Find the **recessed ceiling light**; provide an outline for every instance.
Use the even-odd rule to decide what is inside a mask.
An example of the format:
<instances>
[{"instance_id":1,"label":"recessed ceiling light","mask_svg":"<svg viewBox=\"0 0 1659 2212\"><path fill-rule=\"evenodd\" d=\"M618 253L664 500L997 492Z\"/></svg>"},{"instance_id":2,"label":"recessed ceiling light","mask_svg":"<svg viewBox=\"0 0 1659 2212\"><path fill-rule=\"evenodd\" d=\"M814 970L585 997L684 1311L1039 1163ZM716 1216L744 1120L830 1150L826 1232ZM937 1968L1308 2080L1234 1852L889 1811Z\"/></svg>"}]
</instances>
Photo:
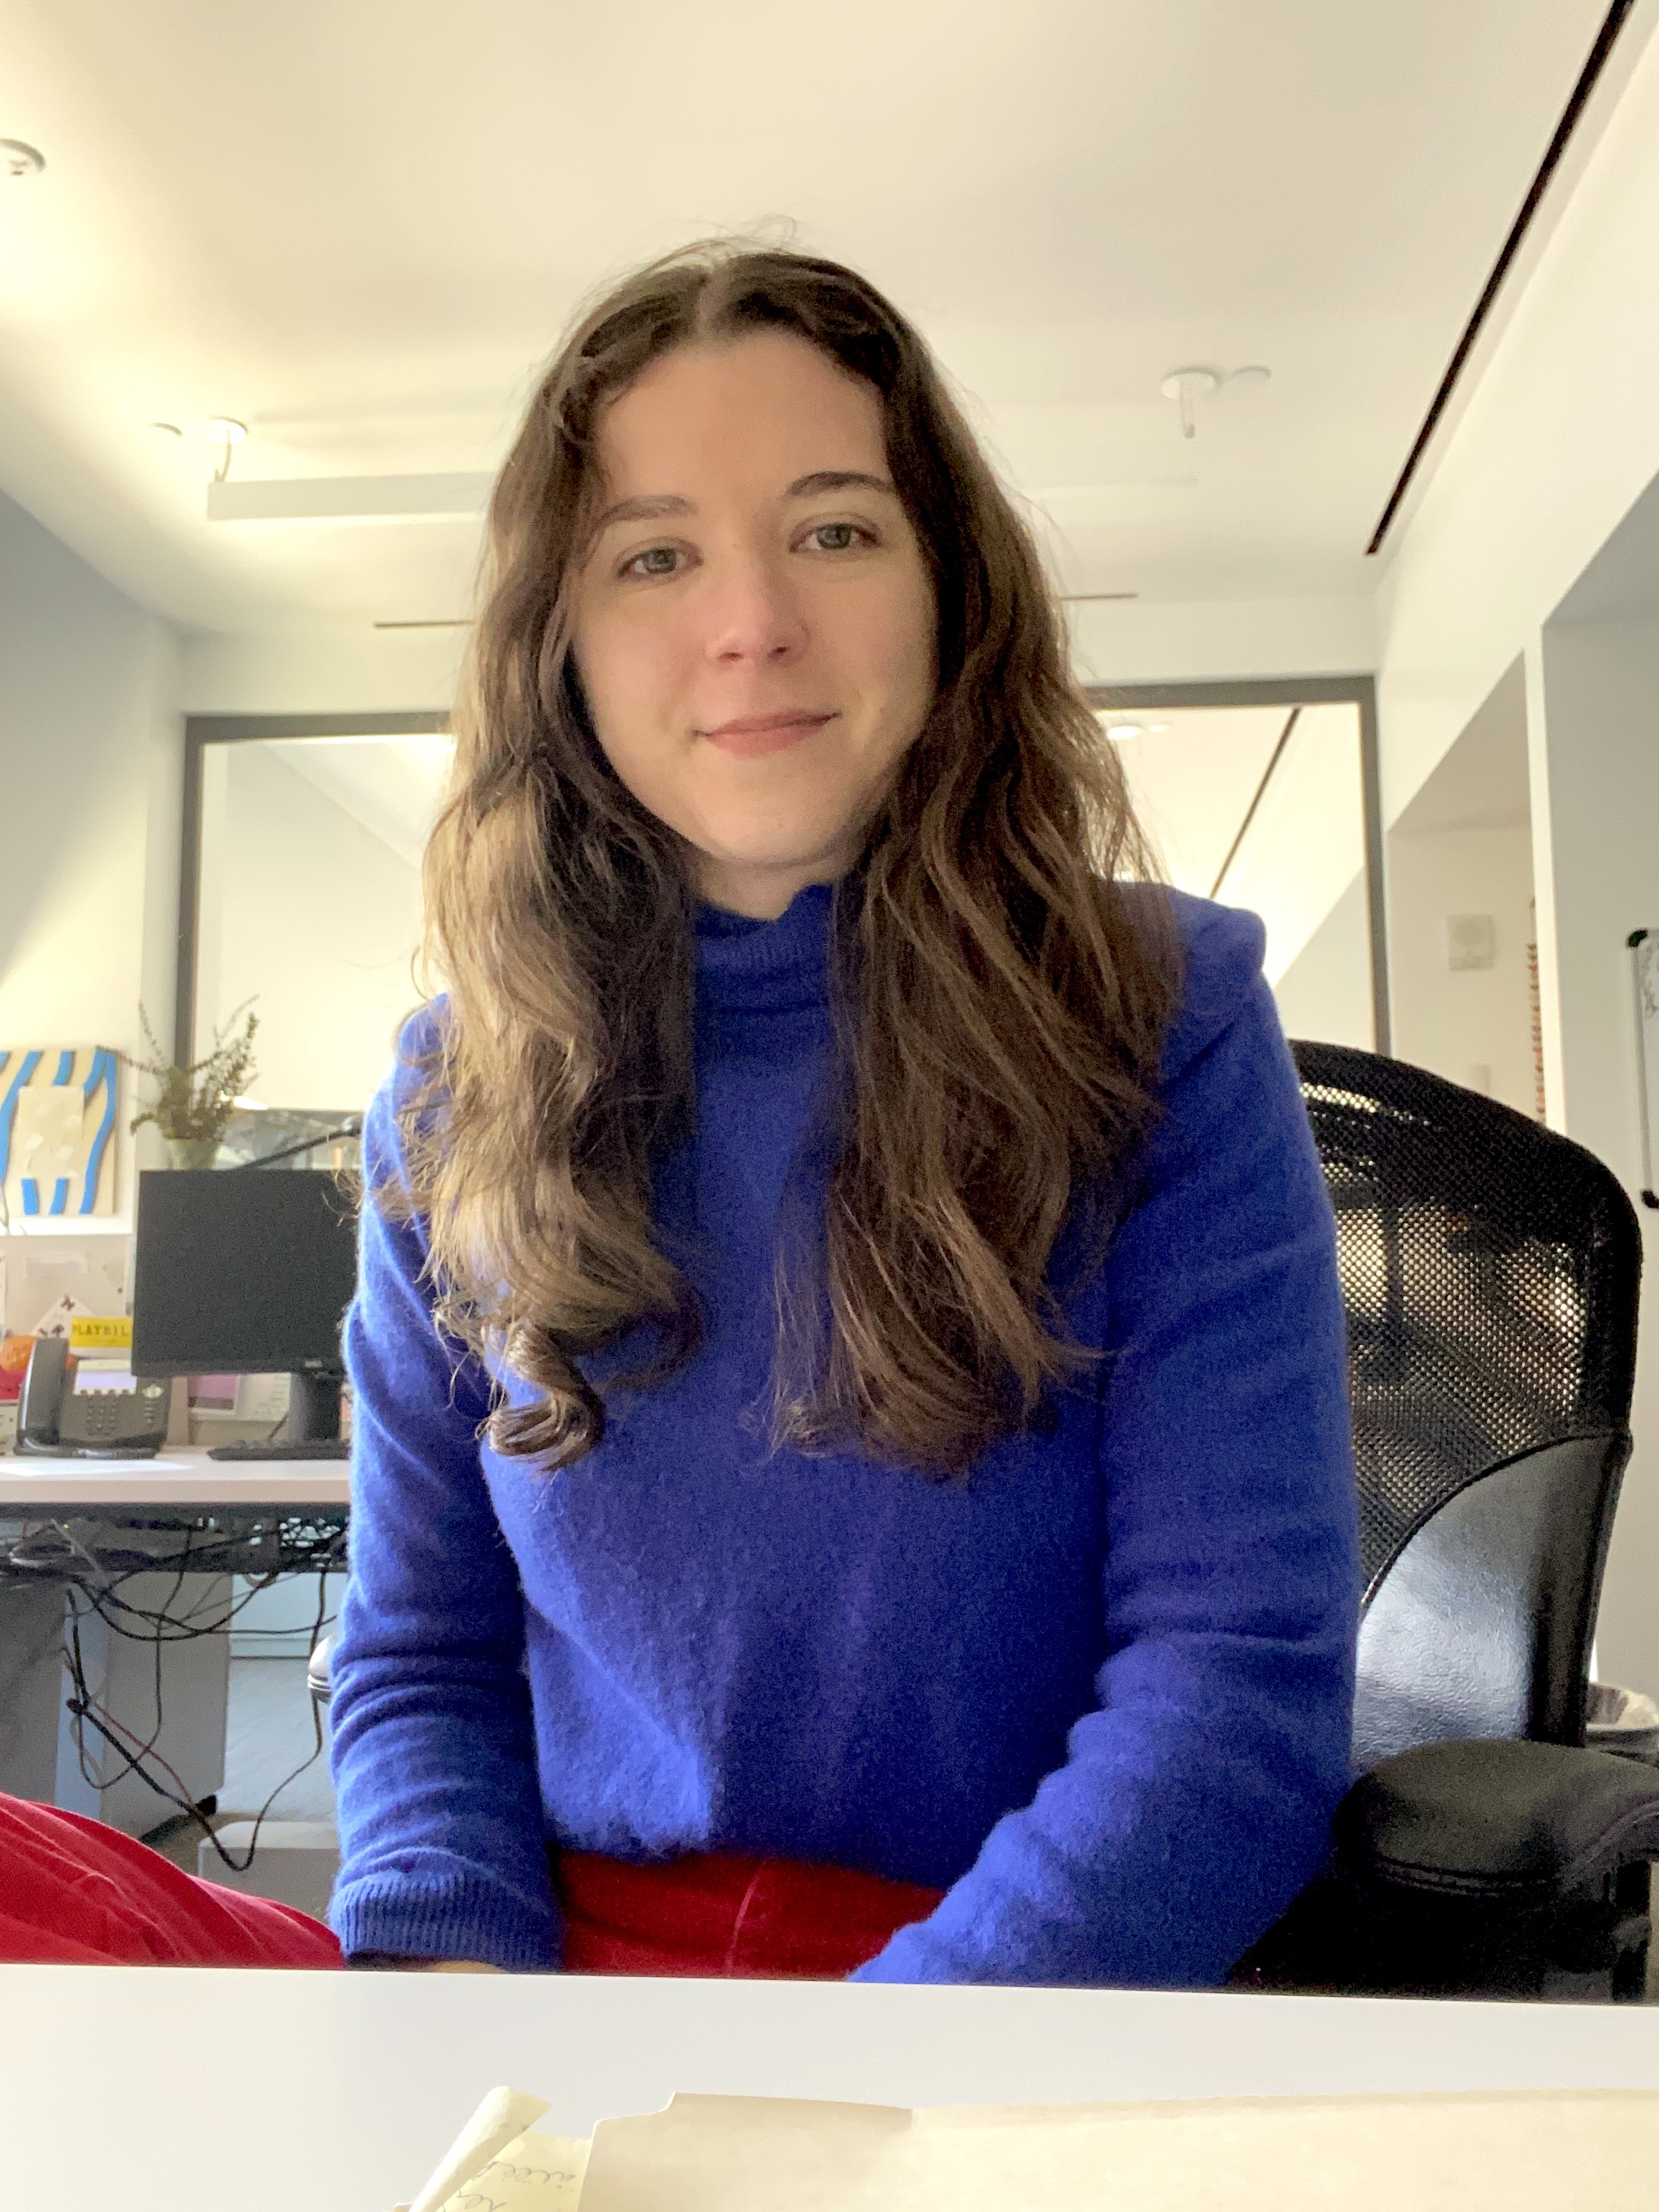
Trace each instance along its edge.
<instances>
[{"instance_id":1,"label":"recessed ceiling light","mask_svg":"<svg viewBox=\"0 0 1659 2212\"><path fill-rule=\"evenodd\" d=\"M0 138L0 161L11 178L19 179L38 175L46 167L45 156L37 149L25 142L9 138Z\"/></svg>"}]
</instances>

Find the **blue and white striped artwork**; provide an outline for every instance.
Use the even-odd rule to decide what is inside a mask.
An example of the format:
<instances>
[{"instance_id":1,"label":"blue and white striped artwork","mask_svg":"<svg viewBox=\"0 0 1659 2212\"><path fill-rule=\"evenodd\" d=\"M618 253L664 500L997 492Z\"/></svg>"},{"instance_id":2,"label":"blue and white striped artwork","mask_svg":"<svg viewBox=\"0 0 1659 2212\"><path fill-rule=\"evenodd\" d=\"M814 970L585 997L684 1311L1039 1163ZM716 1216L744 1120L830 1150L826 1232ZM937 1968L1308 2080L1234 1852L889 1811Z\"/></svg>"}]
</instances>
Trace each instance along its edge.
<instances>
[{"instance_id":1,"label":"blue and white striped artwork","mask_svg":"<svg viewBox=\"0 0 1659 2212\"><path fill-rule=\"evenodd\" d=\"M10 1218L103 1216L115 1212L115 1134L119 1060L111 1048L0 1048L0 1190Z\"/></svg>"}]
</instances>

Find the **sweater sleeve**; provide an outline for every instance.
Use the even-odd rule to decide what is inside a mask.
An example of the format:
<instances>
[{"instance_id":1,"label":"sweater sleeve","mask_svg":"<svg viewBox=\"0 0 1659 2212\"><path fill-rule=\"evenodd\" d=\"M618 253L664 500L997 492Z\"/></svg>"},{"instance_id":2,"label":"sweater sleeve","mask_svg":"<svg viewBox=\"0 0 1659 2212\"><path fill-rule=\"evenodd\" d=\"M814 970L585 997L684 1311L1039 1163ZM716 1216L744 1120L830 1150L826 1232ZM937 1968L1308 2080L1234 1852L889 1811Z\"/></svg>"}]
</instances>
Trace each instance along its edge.
<instances>
[{"instance_id":1,"label":"sweater sleeve","mask_svg":"<svg viewBox=\"0 0 1659 2212\"><path fill-rule=\"evenodd\" d=\"M1236 957L1194 961L1212 1006L1187 1009L1141 1202L1116 1234L1103 1285L1109 1304L1099 1445L1107 1537L1098 1704L1071 1729L1066 1761L993 1828L973 1864L928 1918L903 1929L855 1978L881 1981L1213 1986L1316 1872L1327 1849L1330 1818L1347 1786L1358 1577L1344 1322L1335 1272L1332 1218L1295 1073L1258 961L1260 927L1210 909Z\"/></svg>"},{"instance_id":2,"label":"sweater sleeve","mask_svg":"<svg viewBox=\"0 0 1659 2212\"><path fill-rule=\"evenodd\" d=\"M487 1376L437 1329L425 1281L426 1243L419 1223L389 1221L370 1194L363 1203L358 1290L346 1324L346 1358L354 1392L350 1575L331 1663L331 1753L343 1856L329 1917L346 1953L477 1960L513 1969L556 1965L560 1934L548 1868L528 1692L522 1668L524 1614L516 1566L501 1534L481 1470L477 1431L489 1406ZM377 1097L365 1127L365 1164L370 1192L400 1172L391 1088Z\"/></svg>"}]
</instances>

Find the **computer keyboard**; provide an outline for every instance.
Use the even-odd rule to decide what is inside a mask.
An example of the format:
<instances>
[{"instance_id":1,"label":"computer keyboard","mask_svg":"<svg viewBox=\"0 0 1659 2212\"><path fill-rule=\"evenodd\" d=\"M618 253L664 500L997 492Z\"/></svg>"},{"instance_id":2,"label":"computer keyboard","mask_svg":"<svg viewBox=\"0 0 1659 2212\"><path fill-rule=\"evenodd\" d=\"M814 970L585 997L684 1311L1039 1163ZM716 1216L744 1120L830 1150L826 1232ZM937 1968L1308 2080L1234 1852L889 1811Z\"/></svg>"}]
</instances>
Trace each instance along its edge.
<instances>
[{"instance_id":1,"label":"computer keyboard","mask_svg":"<svg viewBox=\"0 0 1659 2212\"><path fill-rule=\"evenodd\" d=\"M296 1462L349 1459L350 1446L348 1439L335 1438L308 1441L231 1441L209 1449L207 1457L217 1462Z\"/></svg>"}]
</instances>

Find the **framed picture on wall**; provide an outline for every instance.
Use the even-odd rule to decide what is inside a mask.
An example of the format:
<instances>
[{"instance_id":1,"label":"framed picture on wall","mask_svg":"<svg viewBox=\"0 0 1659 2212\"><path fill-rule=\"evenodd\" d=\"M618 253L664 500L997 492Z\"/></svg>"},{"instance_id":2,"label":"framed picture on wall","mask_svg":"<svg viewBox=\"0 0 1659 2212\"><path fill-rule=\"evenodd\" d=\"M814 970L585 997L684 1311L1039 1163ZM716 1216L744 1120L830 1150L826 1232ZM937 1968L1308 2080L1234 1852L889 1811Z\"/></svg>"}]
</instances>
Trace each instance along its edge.
<instances>
[{"instance_id":1,"label":"framed picture on wall","mask_svg":"<svg viewBox=\"0 0 1659 2212\"><path fill-rule=\"evenodd\" d=\"M116 1144L119 1057L110 1047L24 1047L0 1048L0 1203L11 1218L111 1216L116 1210Z\"/></svg>"}]
</instances>

